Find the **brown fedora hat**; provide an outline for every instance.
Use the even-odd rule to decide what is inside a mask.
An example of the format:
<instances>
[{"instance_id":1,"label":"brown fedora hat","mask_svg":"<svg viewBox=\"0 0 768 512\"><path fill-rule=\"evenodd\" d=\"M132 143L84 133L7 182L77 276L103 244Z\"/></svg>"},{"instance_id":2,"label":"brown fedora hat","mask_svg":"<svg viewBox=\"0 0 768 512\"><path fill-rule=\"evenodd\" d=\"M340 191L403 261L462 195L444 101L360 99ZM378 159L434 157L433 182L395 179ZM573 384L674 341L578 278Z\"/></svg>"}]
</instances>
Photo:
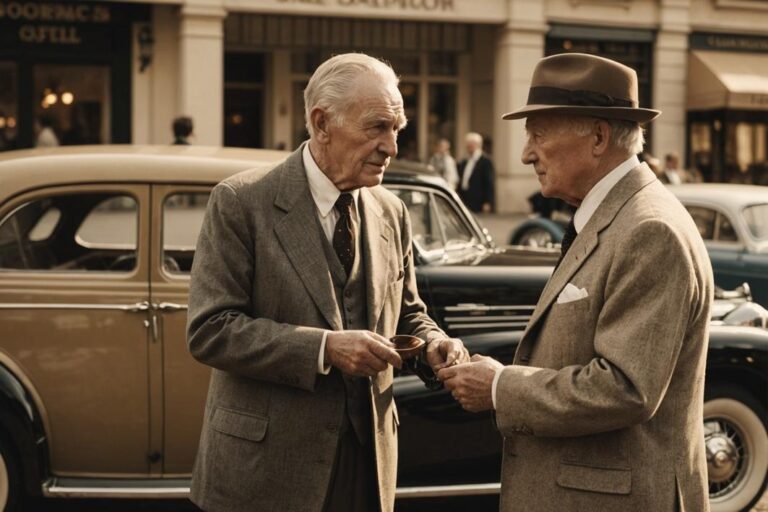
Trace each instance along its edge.
<instances>
[{"instance_id":1,"label":"brown fedora hat","mask_svg":"<svg viewBox=\"0 0 768 512\"><path fill-rule=\"evenodd\" d=\"M503 116L503 119L518 119L526 117L535 112L558 112L613 119L620 119L643 123L651 121L660 114L658 110L639 108L637 76L633 69L610 59L587 54L575 53L566 53L543 58L535 67L528 98L527 105Z\"/></svg>"}]
</instances>

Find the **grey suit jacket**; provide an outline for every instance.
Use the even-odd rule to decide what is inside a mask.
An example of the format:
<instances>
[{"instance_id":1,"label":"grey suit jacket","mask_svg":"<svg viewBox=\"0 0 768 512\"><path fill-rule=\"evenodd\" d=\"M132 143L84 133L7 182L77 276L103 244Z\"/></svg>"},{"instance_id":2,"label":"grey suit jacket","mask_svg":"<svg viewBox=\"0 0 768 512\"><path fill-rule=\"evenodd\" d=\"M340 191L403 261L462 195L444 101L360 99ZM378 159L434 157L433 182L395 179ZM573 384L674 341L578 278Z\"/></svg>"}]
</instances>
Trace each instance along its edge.
<instances>
[{"instance_id":1,"label":"grey suit jacket","mask_svg":"<svg viewBox=\"0 0 768 512\"><path fill-rule=\"evenodd\" d=\"M345 391L336 369L327 376L317 374L318 355L324 329L342 330L342 322L321 240L322 234L299 150L271 171L250 170L223 181L212 192L195 255L190 288L188 342L193 357L213 368L200 444L193 475L191 500L207 511L321 511L325 499L344 415ZM369 329L387 337L398 333L418 335L428 342L445 335L429 318L416 289L409 219L404 203L381 186L362 190L360 194ZM393 510L397 457L397 418L392 392L393 373L391 367L371 380L372 417L382 511Z\"/></svg>"},{"instance_id":2,"label":"grey suit jacket","mask_svg":"<svg viewBox=\"0 0 768 512\"><path fill-rule=\"evenodd\" d=\"M702 416L705 363L713 286L710 261L696 227L687 212L644 164L631 171L615 186L576 239L545 288L516 353L514 364L502 370L497 389L497 425L505 438L502 477L502 511L666 511L679 510L700 512L709 510ZM588 291L585 299L559 304L556 299L568 282Z\"/></svg>"}]
</instances>

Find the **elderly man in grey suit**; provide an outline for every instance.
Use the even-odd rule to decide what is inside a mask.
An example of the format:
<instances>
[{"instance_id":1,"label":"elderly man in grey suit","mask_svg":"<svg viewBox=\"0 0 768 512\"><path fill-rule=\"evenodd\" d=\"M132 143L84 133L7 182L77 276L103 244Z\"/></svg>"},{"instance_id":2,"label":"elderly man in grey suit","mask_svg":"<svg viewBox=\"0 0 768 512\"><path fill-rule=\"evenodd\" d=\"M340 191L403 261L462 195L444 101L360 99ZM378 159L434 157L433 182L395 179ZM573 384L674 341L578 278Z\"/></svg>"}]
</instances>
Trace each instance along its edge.
<instances>
[{"instance_id":1,"label":"elderly man in grey suit","mask_svg":"<svg viewBox=\"0 0 768 512\"><path fill-rule=\"evenodd\" d=\"M311 139L271 171L247 171L221 182L212 193L198 244L191 278L188 341L192 356L213 368L199 449L193 475L191 499L205 510L213 512L262 511L389 511L393 510L397 459L397 415L393 398L393 369L402 363L389 338L397 333L418 336L427 343L427 357L434 369L468 358L461 341L448 338L428 316L416 288L408 211L398 198L380 186L385 168L397 152L397 135L406 123L397 77L387 64L362 54L344 54L324 62L312 76L305 91L306 120Z\"/></svg>"},{"instance_id":2,"label":"elderly man in grey suit","mask_svg":"<svg viewBox=\"0 0 768 512\"><path fill-rule=\"evenodd\" d=\"M636 72L612 60L584 54L563 54L542 59L534 73L527 106L504 116L507 120L527 117L523 163L533 165L545 197L559 197L578 208L561 246L561 258L545 288L517 350L513 365L505 366L489 358L475 355L471 363L441 370L438 375L466 409L476 411L494 408L497 427L504 437L501 502L502 511L708 511L707 472L702 421L705 359L713 287L710 260L694 223L685 210L636 156L644 144L641 123L652 121L660 112L638 107Z\"/></svg>"}]
</instances>

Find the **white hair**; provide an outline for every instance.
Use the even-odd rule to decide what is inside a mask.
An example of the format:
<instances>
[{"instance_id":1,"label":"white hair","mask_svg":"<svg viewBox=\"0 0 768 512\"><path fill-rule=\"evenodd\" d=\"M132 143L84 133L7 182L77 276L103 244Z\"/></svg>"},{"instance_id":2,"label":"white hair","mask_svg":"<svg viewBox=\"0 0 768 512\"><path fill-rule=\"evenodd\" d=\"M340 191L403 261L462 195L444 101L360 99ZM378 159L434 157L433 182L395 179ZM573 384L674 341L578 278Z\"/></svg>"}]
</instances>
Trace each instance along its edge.
<instances>
[{"instance_id":1,"label":"white hair","mask_svg":"<svg viewBox=\"0 0 768 512\"><path fill-rule=\"evenodd\" d=\"M477 144L477 145L481 147L483 143L483 137L479 133L473 132L469 132L465 137L465 142L473 142Z\"/></svg>"},{"instance_id":2,"label":"white hair","mask_svg":"<svg viewBox=\"0 0 768 512\"><path fill-rule=\"evenodd\" d=\"M643 128L638 123L624 120L609 119L599 118L609 124L611 132L610 141L610 145L615 148L624 150L631 154L638 154L642 152L645 141ZM566 129L575 133L580 136L585 136L592 133L594 120L596 118L591 117L572 115L559 116L561 129Z\"/></svg>"},{"instance_id":3,"label":"white hair","mask_svg":"<svg viewBox=\"0 0 768 512\"><path fill-rule=\"evenodd\" d=\"M329 114L330 120L338 126L344 123L344 114L357 98L351 93L357 85L358 78L364 74L369 74L378 78L387 86L398 87L399 79L387 63L362 53L347 53L332 57L321 64L312 75L304 92L305 114L306 127L311 137L315 135L310 116L313 109L320 108Z\"/></svg>"}]
</instances>

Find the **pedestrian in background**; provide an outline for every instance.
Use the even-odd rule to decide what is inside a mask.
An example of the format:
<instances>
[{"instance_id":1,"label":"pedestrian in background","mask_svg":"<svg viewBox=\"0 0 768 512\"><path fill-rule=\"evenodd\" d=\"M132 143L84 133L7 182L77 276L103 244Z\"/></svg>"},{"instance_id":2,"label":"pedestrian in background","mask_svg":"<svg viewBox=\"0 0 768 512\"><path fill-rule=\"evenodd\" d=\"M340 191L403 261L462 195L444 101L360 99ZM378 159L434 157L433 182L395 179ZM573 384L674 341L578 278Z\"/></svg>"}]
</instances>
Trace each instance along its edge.
<instances>
[{"instance_id":1,"label":"pedestrian in background","mask_svg":"<svg viewBox=\"0 0 768 512\"><path fill-rule=\"evenodd\" d=\"M458 192L462 200L471 211L479 213L490 213L494 210L495 194L495 173L493 163L489 156L483 154L483 139L480 134L472 132L467 134L465 138L467 157L460 162L458 167L460 184Z\"/></svg>"},{"instance_id":2,"label":"pedestrian in background","mask_svg":"<svg viewBox=\"0 0 768 512\"><path fill-rule=\"evenodd\" d=\"M637 157L644 143L641 124L652 121L660 112L639 107L636 71L617 62L592 55L573 53L542 58L534 72L526 106L504 116L504 120L527 118L523 163L534 166L544 197L558 197L578 208L563 238L560 259L541 296L519 344L512 365L506 366L488 357L474 356L470 363L440 370L438 376L468 411L495 409L495 422L504 439L500 510L505 512L598 511L707 512L709 503L703 424L704 375L713 287L711 264L695 223L677 199Z\"/></svg>"},{"instance_id":3,"label":"pedestrian in background","mask_svg":"<svg viewBox=\"0 0 768 512\"><path fill-rule=\"evenodd\" d=\"M194 130L192 118L185 116L181 116L174 119L172 125L172 129L174 138L173 145L189 145L190 143L189 139L191 138Z\"/></svg>"},{"instance_id":4,"label":"pedestrian in background","mask_svg":"<svg viewBox=\"0 0 768 512\"><path fill-rule=\"evenodd\" d=\"M60 145L59 139L53 127L54 122L52 117L46 114L41 116L38 121L38 131L35 144L35 147L56 147Z\"/></svg>"},{"instance_id":5,"label":"pedestrian in background","mask_svg":"<svg viewBox=\"0 0 768 512\"><path fill-rule=\"evenodd\" d=\"M456 163L450 152L450 142L444 138L440 138L436 144L434 153L430 159L429 163L435 170L449 185L455 191L459 181Z\"/></svg>"}]
</instances>

